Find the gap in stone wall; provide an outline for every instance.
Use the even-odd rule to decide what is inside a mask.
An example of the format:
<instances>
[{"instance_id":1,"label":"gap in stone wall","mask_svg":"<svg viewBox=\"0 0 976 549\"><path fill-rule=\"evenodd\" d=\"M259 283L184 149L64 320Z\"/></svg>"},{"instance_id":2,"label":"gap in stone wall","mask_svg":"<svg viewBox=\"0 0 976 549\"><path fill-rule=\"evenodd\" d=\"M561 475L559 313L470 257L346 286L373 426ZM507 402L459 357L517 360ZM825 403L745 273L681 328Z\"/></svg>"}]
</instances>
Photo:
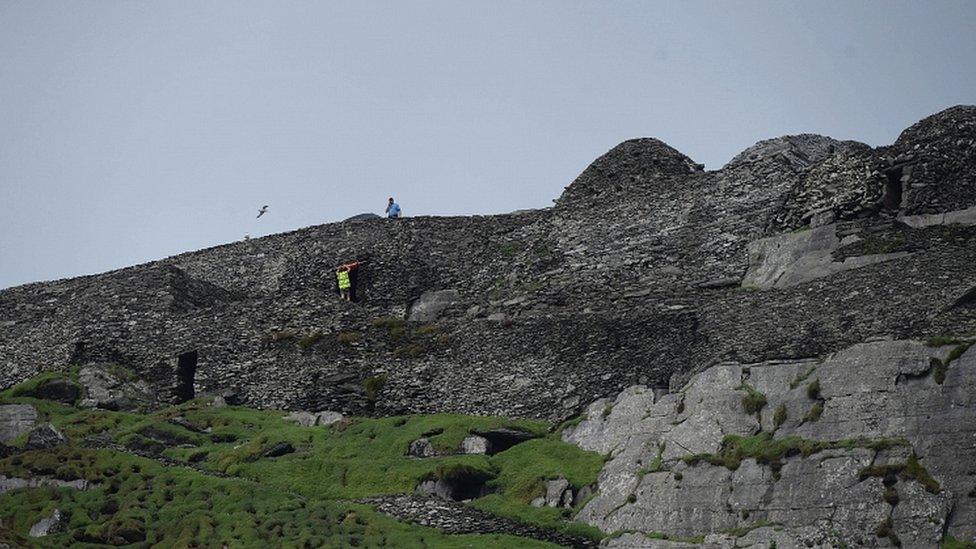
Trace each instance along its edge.
<instances>
[{"instance_id":1,"label":"gap in stone wall","mask_svg":"<svg viewBox=\"0 0 976 549\"><path fill-rule=\"evenodd\" d=\"M902 180L903 172L903 168L899 167L886 171L885 173L887 180L885 184L885 191L882 200L883 208L887 210L897 210L901 207L903 195L903 184Z\"/></svg>"},{"instance_id":2,"label":"gap in stone wall","mask_svg":"<svg viewBox=\"0 0 976 549\"><path fill-rule=\"evenodd\" d=\"M195 398L195 387L194 387L198 358L198 354L195 350L178 355L176 376L177 374L177 383L174 392L174 397L177 403L181 403Z\"/></svg>"}]
</instances>

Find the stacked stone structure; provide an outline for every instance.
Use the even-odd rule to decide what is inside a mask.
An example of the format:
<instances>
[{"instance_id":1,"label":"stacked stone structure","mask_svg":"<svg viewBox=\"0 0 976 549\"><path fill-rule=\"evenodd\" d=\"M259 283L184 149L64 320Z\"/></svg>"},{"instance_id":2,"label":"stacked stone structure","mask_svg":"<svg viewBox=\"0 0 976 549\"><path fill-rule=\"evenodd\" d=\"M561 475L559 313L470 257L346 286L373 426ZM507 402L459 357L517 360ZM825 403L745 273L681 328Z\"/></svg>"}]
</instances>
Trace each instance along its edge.
<instances>
[{"instance_id":1,"label":"stacked stone structure","mask_svg":"<svg viewBox=\"0 0 976 549\"><path fill-rule=\"evenodd\" d=\"M0 385L8 386L43 371L90 363L113 362L128 366L152 384L165 402L200 394L221 394L246 404L266 407L330 409L351 413L443 410L559 418L575 415L585 404L636 383L662 386L721 360L754 361L821 356L873 336L921 337L975 331L976 310L953 304L975 286L973 228L967 225L908 226L904 221L976 206L976 108L954 107L911 126L892 146L877 148L807 134L760 142L717 171L708 171L657 139L628 140L598 159L571 184L553 208L493 216L351 220L208 249L99 275L15 287L0 292ZM358 303L342 303L335 292L332 267L351 259L365 261ZM418 321L398 325L425 294L444 290L456 297L421 331ZM368 378L382 379L382 387L364 388ZM772 237L776 253L756 244Z\"/></svg>"}]
</instances>

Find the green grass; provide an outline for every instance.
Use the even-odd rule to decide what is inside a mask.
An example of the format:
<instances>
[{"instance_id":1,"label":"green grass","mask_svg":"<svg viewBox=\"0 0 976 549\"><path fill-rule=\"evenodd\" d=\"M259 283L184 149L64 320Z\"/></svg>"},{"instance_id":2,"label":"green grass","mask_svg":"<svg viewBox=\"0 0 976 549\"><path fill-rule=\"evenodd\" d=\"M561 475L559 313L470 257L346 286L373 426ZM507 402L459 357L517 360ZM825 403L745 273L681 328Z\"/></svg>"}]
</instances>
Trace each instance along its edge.
<instances>
[{"instance_id":1,"label":"green grass","mask_svg":"<svg viewBox=\"0 0 976 549\"><path fill-rule=\"evenodd\" d=\"M663 465L663 453L665 449L665 443L661 442L658 446L658 452L654 459L647 465L638 470L638 475L641 479L647 474L657 472L661 470Z\"/></svg>"},{"instance_id":2,"label":"green grass","mask_svg":"<svg viewBox=\"0 0 976 549\"><path fill-rule=\"evenodd\" d=\"M863 480L872 477L885 479L885 484L893 484L898 477L907 480L911 479L920 483L929 493L938 494L941 490L941 486L920 463L914 452L904 463L897 463L885 465L876 465L865 467L859 471L859 478Z\"/></svg>"},{"instance_id":3,"label":"green grass","mask_svg":"<svg viewBox=\"0 0 976 549\"><path fill-rule=\"evenodd\" d=\"M947 535L940 545L941 549L976 549L976 543L962 540L956 540L952 535Z\"/></svg>"},{"instance_id":4,"label":"green grass","mask_svg":"<svg viewBox=\"0 0 976 549\"><path fill-rule=\"evenodd\" d=\"M791 381L789 386L791 390L794 389L804 382L815 371L816 367L815 365L810 365L803 373L799 374Z\"/></svg>"},{"instance_id":5,"label":"green grass","mask_svg":"<svg viewBox=\"0 0 976 549\"><path fill-rule=\"evenodd\" d=\"M46 539L54 546L81 539L99 543L142 535L147 546L161 541L160 548L198 543L259 546L274 538L289 546L314 546L481 547L545 547L549 545L503 536L444 536L432 530L404 524L346 502L371 495L411 493L423 478L445 478L462 471L482 473L495 492L474 504L487 511L575 535L600 538L599 531L570 521L572 510L530 507L546 480L565 476L576 489L594 483L605 458L564 442L544 422L451 414L417 415L380 418L351 418L329 427L306 428L283 420L284 413L229 406L213 408L200 399L149 414L86 410L21 396L8 396L2 402L28 402L73 441L57 451L24 453L0 461L0 475L49 475L64 479L83 478L105 485L88 492L42 489L13 492L0 496L0 537L23 537L31 524L55 508L70 511L70 532ZM454 452L469 434L498 428L520 429L538 437L495 455L446 455L422 460L405 456L409 443L426 436L439 452ZM115 451L82 449L79 441L97 434L119 444L150 445L155 438L171 442L158 446L164 457L189 464L201 471L169 466ZM262 457L267 448L287 441L297 451L277 458ZM119 509L104 513L92 506L102 505L113 500ZM232 475L224 480L200 472ZM381 381L369 382L375 392L381 390Z\"/></svg>"},{"instance_id":6,"label":"green grass","mask_svg":"<svg viewBox=\"0 0 976 549\"><path fill-rule=\"evenodd\" d=\"M786 407L784 404L780 404L775 410L773 415L774 425L777 430L788 418L788 412Z\"/></svg>"},{"instance_id":7,"label":"green grass","mask_svg":"<svg viewBox=\"0 0 976 549\"><path fill-rule=\"evenodd\" d=\"M807 385L806 393L808 397L813 400L818 400L821 396L821 389L820 382L819 378Z\"/></svg>"},{"instance_id":8,"label":"green grass","mask_svg":"<svg viewBox=\"0 0 976 549\"><path fill-rule=\"evenodd\" d=\"M363 382L363 386L367 399L371 402L375 402L379 395L385 385L386 379L386 375L382 375L378 376L373 376L366 378Z\"/></svg>"},{"instance_id":9,"label":"green grass","mask_svg":"<svg viewBox=\"0 0 976 549\"><path fill-rule=\"evenodd\" d=\"M0 536L20 546L61 547L73 544L136 544L156 547L219 546L366 547L554 547L548 544L507 536L449 536L427 528L402 523L373 512L369 507L309 498L271 489L255 483L206 476L184 468L164 467L150 460L102 450L63 448L50 453L30 452L0 461L0 469L6 474L24 476L47 474L58 463L72 463L56 467L55 476L85 478L97 482L96 488L84 491L47 488L11 491L0 498ZM24 535L31 525L58 508L68 519L68 531L32 541Z\"/></svg>"},{"instance_id":10,"label":"green grass","mask_svg":"<svg viewBox=\"0 0 976 549\"><path fill-rule=\"evenodd\" d=\"M747 394L743 397L741 402L744 409L747 414L759 415L761 411L767 403L766 396L747 384L741 384L736 390L745 390Z\"/></svg>"},{"instance_id":11,"label":"green grass","mask_svg":"<svg viewBox=\"0 0 976 549\"><path fill-rule=\"evenodd\" d=\"M930 370L936 383L941 385L945 380L950 364L962 356L976 341L968 340L963 340L952 337L944 336L933 338L928 341L928 346L940 346L955 345L945 359L941 360L934 357L930 359Z\"/></svg>"},{"instance_id":12,"label":"green grass","mask_svg":"<svg viewBox=\"0 0 976 549\"><path fill-rule=\"evenodd\" d=\"M474 507L499 515L553 529L571 535L599 539L604 535L597 529L581 523L569 522L573 511L568 509L544 508L531 507L530 503L533 499L544 494L545 480L562 477L567 479L574 490L594 483L605 459L598 454L584 451L574 445L562 442L556 434L545 437L529 440L487 459L487 468L496 475L487 485L496 492L473 501Z\"/></svg>"},{"instance_id":13,"label":"green grass","mask_svg":"<svg viewBox=\"0 0 976 549\"><path fill-rule=\"evenodd\" d=\"M0 393L0 398L5 399L19 397L26 397L33 394L41 387L49 382L54 380L69 379L71 374L61 372L44 372L37 376L14 386Z\"/></svg>"},{"instance_id":14,"label":"green grass","mask_svg":"<svg viewBox=\"0 0 976 549\"><path fill-rule=\"evenodd\" d=\"M823 403L817 401L811 408L808 412L803 418L804 423L810 422L814 422L819 421L822 415L824 408Z\"/></svg>"},{"instance_id":15,"label":"green grass","mask_svg":"<svg viewBox=\"0 0 976 549\"><path fill-rule=\"evenodd\" d=\"M938 347L952 345L960 345L970 342L965 338L953 335L940 335L938 336L933 336L926 341L926 345L930 347Z\"/></svg>"},{"instance_id":16,"label":"green grass","mask_svg":"<svg viewBox=\"0 0 976 549\"><path fill-rule=\"evenodd\" d=\"M798 455L806 457L828 449L841 449L868 448L877 450L898 446L907 446L908 442L901 439L848 439L837 441L818 441L795 436L776 438L770 432L763 432L749 437L728 434L723 440L721 451L714 454L707 453L684 456L680 458L691 466L703 462L718 466L723 466L731 470L736 470L744 459L753 459L762 464L777 465L785 458Z\"/></svg>"},{"instance_id":17,"label":"green grass","mask_svg":"<svg viewBox=\"0 0 976 549\"><path fill-rule=\"evenodd\" d=\"M337 340L341 343L351 344L360 341L362 338L362 334L357 331L348 331L344 332L340 332L337 336Z\"/></svg>"}]
</instances>

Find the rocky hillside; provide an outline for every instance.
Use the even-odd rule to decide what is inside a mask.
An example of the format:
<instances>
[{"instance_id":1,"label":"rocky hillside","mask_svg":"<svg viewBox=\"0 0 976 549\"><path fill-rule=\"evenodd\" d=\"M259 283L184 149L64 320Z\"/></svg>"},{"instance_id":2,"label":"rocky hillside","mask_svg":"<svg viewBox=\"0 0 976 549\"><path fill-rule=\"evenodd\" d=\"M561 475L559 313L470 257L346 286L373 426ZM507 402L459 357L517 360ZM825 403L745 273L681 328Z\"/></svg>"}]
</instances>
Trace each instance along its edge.
<instances>
[{"instance_id":1,"label":"rocky hillside","mask_svg":"<svg viewBox=\"0 0 976 549\"><path fill-rule=\"evenodd\" d=\"M763 140L712 172L657 139L626 140L593 162L549 209L483 217L382 219L361 218L213 248L99 275L0 290L0 387L53 376L78 392L72 406L153 414L210 399L258 409L303 410L372 418L447 413L516 418L552 426L550 437L607 457L596 482L558 467L535 477L523 492L511 487L507 518L559 533L566 525L530 519L532 504L553 505L594 529L574 539L534 536L555 542L668 548L695 543L713 546L927 546L976 540L976 438L972 389L976 314L976 107L958 106L921 120L884 148L808 134ZM426 491L448 500L473 498L488 515L487 493L458 491L420 473L365 498ZM407 520L471 510L377 499L368 505ZM355 304L339 300L331 269L353 259L364 261ZM482 466L483 480L504 477L504 466ZM12 425L30 411L9 409Z\"/></svg>"}]
</instances>

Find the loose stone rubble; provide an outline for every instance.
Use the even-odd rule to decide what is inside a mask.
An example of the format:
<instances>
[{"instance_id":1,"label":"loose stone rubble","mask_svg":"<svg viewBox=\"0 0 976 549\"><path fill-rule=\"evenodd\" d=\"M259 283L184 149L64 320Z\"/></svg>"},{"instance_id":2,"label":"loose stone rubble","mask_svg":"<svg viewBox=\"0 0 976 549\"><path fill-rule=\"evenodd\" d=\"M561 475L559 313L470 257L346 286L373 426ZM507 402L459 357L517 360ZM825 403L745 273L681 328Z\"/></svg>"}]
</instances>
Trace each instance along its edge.
<instances>
[{"instance_id":1,"label":"loose stone rubble","mask_svg":"<svg viewBox=\"0 0 976 549\"><path fill-rule=\"evenodd\" d=\"M436 498L399 495L363 499L362 503L374 504L378 510L409 522L437 528L447 533L458 534L479 534L484 533L507 534L553 542L562 546L578 548L595 547L596 543L589 539L574 537L489 514L459 503Z\"/></svg>"}]
</instances>

